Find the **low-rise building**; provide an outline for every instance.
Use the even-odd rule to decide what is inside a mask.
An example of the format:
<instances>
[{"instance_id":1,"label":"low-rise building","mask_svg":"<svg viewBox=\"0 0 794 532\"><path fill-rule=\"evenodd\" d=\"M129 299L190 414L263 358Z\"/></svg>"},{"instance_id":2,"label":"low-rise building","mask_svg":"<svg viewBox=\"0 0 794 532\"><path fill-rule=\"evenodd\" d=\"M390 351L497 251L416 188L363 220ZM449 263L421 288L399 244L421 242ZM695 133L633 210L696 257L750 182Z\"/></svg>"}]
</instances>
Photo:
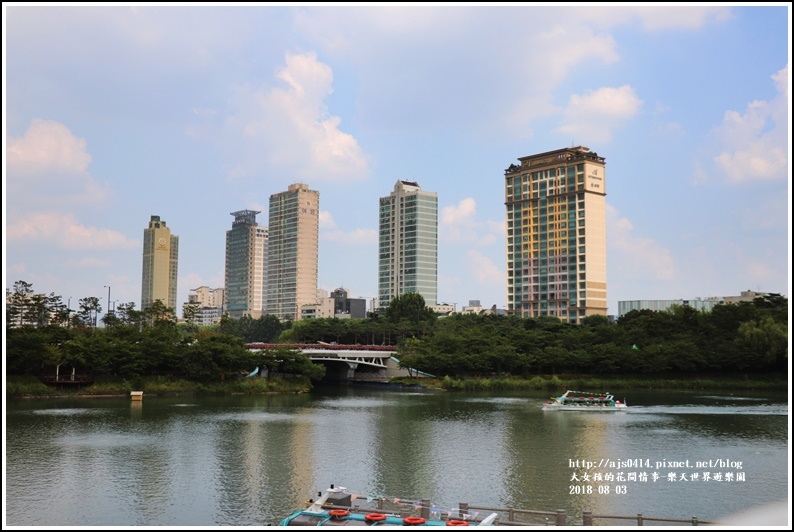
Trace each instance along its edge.
<instances>
[{"instance_id":1,"label":"low-rise building","mask_svg":"<svg viewBox=\"0 0 794 532\"><path fill-rule=\"evenodd\" d=\"M665 311L674 306L690 307L698 311L711 311L715 307L722 304L733 304L741 302L752 302L755 298L767 296L768 293L749 291L743 291L737 296L725 296L688 299L662 300L640 300L618 301L618 318L634 310Z\"/></svg>"}]
</instances>

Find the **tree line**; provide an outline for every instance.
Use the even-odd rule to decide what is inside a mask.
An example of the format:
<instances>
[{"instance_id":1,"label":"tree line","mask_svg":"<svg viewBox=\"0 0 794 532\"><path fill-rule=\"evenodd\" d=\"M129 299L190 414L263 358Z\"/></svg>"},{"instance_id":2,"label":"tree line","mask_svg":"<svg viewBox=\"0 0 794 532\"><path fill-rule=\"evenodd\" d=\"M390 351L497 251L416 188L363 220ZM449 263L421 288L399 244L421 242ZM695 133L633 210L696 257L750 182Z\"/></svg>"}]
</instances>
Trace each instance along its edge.
<instances>
[{"instance_id":1,"label":"tree line","mask_svg":"<svg viewBox=\"0 0 794 532\"><path fill-rule=\"evenodd\" d=\"M20 282L7 295L7 372L34 373L61 363L95 372L122 375L171 374L196 379L215 379L248 371L263 364L274 372L297 372L318 377L323 371L296 352L285 349L267 360L246 350L245 343L329 343L397 346L401 366L439 376L532 375L566 373L593 374L619 374L777 372L788 370L788 299L773 293L750 302L720 305L704 313L682 305L665 311L635 310L612 322L604 315L587 316L578 324L568 324L554 317L526 318L502 315L453 315L438 319L419 294L411 293L394 298L385 312L362 319L317 318L283 323L274 316L234 319L224 316L216 326L198 326L187 322L177 323L173 310L158 303L140 312L130 302L101 318L105 328L95 328L95 315L102 310L95 298L82 299L79 312L63 321L59 296L34 296L29 284Z\"/></svg>"},{"instance_id":2,"label":"tree line","mask_svg":"<svg viewBox=\"0 0 794 532\"><path fill-rule=\"evenodd\" d=\"M114 312L107 312L100 321L103 327L98 327L96 316L103 311L96 297L81 299L73 315L60 296L35 294L31 284L19 280L12 290L7 290L5 363L7 375L54 375L59 368L74 368L75 372L126 379L158 375L180 377L200 382L210 382L243 376L257 368L269 375L297 375L317 380L324 376L324 367L313 363L299 352L284 348L257 354L246 348L245 344L265 332L276 339L284 328L274 316L259 320L230 320L226 316L219 326L202 327L186 322L178 323L174 309L167 307L159 300L147 309L137 310L132 302L117 306Z\"/></svg>"}]
</instances>

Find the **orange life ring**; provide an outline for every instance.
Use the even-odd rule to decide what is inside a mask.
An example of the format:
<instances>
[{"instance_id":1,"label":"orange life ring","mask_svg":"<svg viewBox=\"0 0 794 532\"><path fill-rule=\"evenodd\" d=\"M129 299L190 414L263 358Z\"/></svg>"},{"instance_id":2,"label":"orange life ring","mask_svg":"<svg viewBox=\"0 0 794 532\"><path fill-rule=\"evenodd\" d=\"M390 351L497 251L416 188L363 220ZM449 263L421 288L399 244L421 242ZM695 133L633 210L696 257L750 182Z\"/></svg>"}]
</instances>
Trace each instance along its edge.
<instances>
[{"instance_id":1,"label":"orange life ring","mask_svg":"<svg viewBox=\"0 0 794 532\"><path fill-rule=\"evenodd\" d=\"M416 516L409 516L411 517L406 517L403 519L403 523L407 525L421 525L425 523L426 521L424 518Z\"/></svg>"},{"instance_id":2,"label":"orange life ring","mask_svg":"<svg viewBox=\"0 0 794 532\"><path fill-rule=\"evenodd\" d=\"M350 512L348 510L340 509L333 509L328 512L330 516L336 518L340 518L345 517L350 515Z\"/></svg>"},{"instance_id":3,"label":"orange life ring","mask_svg":"<svg viewBox=\"0 0 794 532\"><path fill-rule=\"evenodd\" d=\"M365 520L368 521L372 521L374 522L386 520L387 516L386 514L378 513L370 513L365 515Z\"/></svg>"},{"instance_id":4,"label":"orange life ring","mask_svg":"<svg viewBox=\"0 0 794 532\"><path fill-rule=\"evenodd\" d=\"M451 520L447 521L446 526L469 526L469 522L462 520Z\"/></svg>"}]
</instances>

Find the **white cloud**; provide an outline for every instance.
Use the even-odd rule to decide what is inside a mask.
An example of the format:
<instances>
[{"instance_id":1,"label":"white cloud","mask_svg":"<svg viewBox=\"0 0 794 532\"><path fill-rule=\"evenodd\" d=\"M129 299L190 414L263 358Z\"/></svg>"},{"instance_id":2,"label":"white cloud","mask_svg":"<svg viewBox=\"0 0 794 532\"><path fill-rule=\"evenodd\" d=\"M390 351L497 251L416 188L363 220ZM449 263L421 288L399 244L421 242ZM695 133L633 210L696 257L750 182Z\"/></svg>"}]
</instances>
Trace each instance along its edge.
<instances>
[{"instance_id":1,"label":"white cloud","mask_svg":"<svg viewBox=\"0 0 794 532\"><path fill-rule=\"evenodd\" d=\"M733 16L729 7L694 6L690 5L680 6L626 6L614 7L585 5L577 7L578 16L602 27L612 27L629 24L636 25L638 20L644 30L655 31L673 29L684 29L695 30L700 28L712 21L721 22L729 19Z\"/></svg>"},{"instance_id":2,"label":"white cloud","mask_svg":"<svg viewBox=\"0 0 794 532\"><path fill-rule=\"evenodd\" d=\"M622 126L637 114L642 106L643 102L635 93L631 86L625 85L618 88L605 87L581 95L575 94L570 97L568 104L563 112L563 118L564 124L557 129L558 132L569 135L575 138L575 142L581 144L601 144L611 141L613 130Z\"/></svg>"},{"instance_id":3,"label":"white cloud","mask_svg":"<svg viewBox=\"0 0 794 532\"><path fill-rule=\"evenodd\" d=\"M472 274L477 281L482 284L495 283L505 284L505 273L497 267L490 258L476 250L470 249L467 253L468 260L470 261L469 267Z\"/></svg>"},{"instance_id":4,"label":"white cloud","mask_svg":"<svg viewBox=\"0 0 794 532\"><path fill-rule=\"evenodd\" d=\"M480 246L486 246L499 241L504 237L504 223L488 220L481 222L476 218L477 210L476 201L472 198L464 198L456 205L447 206L441 209L439 229L439 238L447 242L465 242L471 245Z\"/></svg>"},{"instance_id":5,"label":"white cloud","mask_svg":"<svg viewBox=\"0 0 794 532\"><path fill-rule=\"evenodd\" d=\"M369 244L377 241L378 232L373 229L358 229L348 232L337 229L337 225L330 211L325 211L321 210L319 216L319 226L321 233L321 238L332 241L356 244Z\"/></svg>"},{"instance_id":6,"label":"white cloud","mask_svg":"<svg viewBox=\"0 0 794 532\"><path fill-rule=\"evenodd\" d=\"M321 210L319 216L319 226L321 230L332 230L336 228L336 224L331 213L329 211L325 211Z\"/></svg>"},{"instance_id":7,"label":"white cloud","mask_svg":"<svg viewBox=\"0 0 794 532\"><path fill-rule=\"evenodd\" d=\"M321 238L328 241L337 242L353 246L366 246L378 243L378 231L374 229L361 228L348 231L335 230L325 231L320 234Z\"/></svg>"},{"instance_id":8,"label":"white cloud","mask_svg":"<svg viewBox=\"0 0 794 532\"><path fill-rule=\"evenodd\" d=\"M86 140L75 136L64 124L52 120L33 119L25 134L20 137L9 136L6 143L7 163L7 182L9 198L9 206L22 210L31 208L35 205L54 204L61 206L91 203L98 204L106 200L110 192L108 187L98 184L87 171L92 158L86 150Z\"/></svg>"},{"instance_id":9,"label":"white cloud","mask_svg":"<svg viewBox=\"0 0 794 532\"><path fill-rule=\"evenodd\" d=\"M228 168L228 173L231 178L259 175L268 171L291 174L298 180L327 181L357 180L368 177L370 169L367 157L353 136L341 130L341 118L329 114L325 101L332 92L333 74L329 66L318 61L315 53L286 54L286 65L275 75L283 86L270 88L241 87L233 101L238 111L226 121L225 132L230 159L243 161Z\"/></svg>"},{"instance_id":10,"label":"white cloud","mask_svg":"<svg viewBox=\"0 0 794 532\"><path fill-rule=\"evenodd\" d=\"M670 249L650 238L633 235L633 225L627 218L619 216L619 212L611 205L607 205L607 227L609 254L611 259L615 259L610 266L610 275L622 278L648 278L658 280L673 280L676 275L676 268Z\"/></svg>"},{"instance_id":11,"label":"white cloud","mask_svg":"<svg viewBox=\"0 0 794 532\"><path fill-rule=\"evenodd\" d=\"M760 180L770 180L783 179L787 176L789 143L788 134L789 106L788 65L771 77L775 82L777 93L771 101L754 101L748 104L744 113L730 110L725 113L723 122L714 132L723 146L720 153L713 158L718 169L731 181L736 183Z\"/></svg>"},{"instance_id":12,"label":"white cloud","mask_svg":"<svg viewBox=\"0 0 794 532\"><path fill-rule=\"evenodd\" d=\"M7 161L9 171L13 173L40 173L53 171L79 174L85 172L91 160L91 156L85 151L86 145L85 140L74 136L63 124L51 120L34 119L23 137L11 137L7 142Z\"/></svg>"},{"instance_id":13,"label":"white cloud","mask_svg":"<svg viewBox=\"0 0 794 532\"><path fill-rule=\"evenodd\" d=\"M6 238L11 242L22 243L28 241L45 242L54 247L65 249L104 249L115 250L136 248L141 245L138 240L130 239L114 230L91 227L87 227L78 222L74 215L67 213L52 213L41 212L27 214L23 219L9 223L6 229Z\"/></svg>"}]
</instances>

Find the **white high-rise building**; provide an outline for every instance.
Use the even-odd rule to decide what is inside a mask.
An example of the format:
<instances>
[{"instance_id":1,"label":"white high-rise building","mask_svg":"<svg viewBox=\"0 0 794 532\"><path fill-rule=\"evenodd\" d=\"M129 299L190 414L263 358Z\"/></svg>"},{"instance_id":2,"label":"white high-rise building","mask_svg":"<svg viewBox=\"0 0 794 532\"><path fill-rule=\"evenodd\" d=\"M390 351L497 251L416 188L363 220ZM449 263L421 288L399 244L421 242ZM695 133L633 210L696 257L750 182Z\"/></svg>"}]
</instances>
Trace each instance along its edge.
<instances>
[{"instance_id":1,"label":"white high-rise building","mask_svg":"<svg viewBox=\"0 0 794 532\"><path fill-rule=\"evenodd\" d=\"M398 180L391 195L380 198L379 219L379 254L378 307L379 311L386 309L394 298L409 292L421 294L427 306L433 306L437 304L438 224L438 198L436 193L423 191L416 182Z\"/></svg>"}]
</instances>

